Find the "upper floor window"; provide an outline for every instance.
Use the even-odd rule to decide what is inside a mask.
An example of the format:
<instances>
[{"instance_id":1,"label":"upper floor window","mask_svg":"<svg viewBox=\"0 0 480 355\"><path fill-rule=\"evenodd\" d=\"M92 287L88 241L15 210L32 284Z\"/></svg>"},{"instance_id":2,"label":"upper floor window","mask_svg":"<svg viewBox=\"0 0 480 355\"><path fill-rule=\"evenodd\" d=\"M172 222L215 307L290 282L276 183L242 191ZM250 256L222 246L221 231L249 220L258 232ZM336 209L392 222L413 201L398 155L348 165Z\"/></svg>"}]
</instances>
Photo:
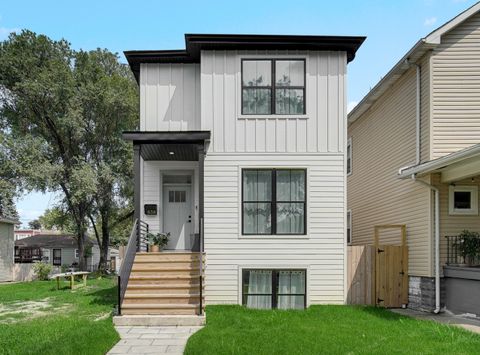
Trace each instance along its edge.
<instances>
[{"instance_id":1,"label":"upper floor window","mask_svg":"<svg viewBox=\"0 0 480 355\"><path fill-rule=\"evenodd\" d=\"M282 115L305 114L305 59L284 59L274 60L264 59L258 60L244 59L242 62L242 115L268 115L273 114Z\"/></svg>"},{"instance_id":2,"label":"upper floor window","mask_svg":"<svg viewBox=\"0 0 480 355\"><path fill-rule=\"evenodd\" d=\"M450 185L449 188L449 215L478 215L478 186L458 186Z\"/></svg>"},{"instance_id":3,"label":"upper floor window","mask_svg":"<svg viewBox=\"0 0 480 355\"><path fill-rule=\"evenodd\" d=\"M352 240L352 214L351 210L348 210L347 213L347 233L346 238L347 244L351 244Z\"/></svg>"},{"instance_id":4,"label":"upper floor window","mask_svg":"<svg viewBox=\"0 0 480 355\"><path fill-rule=\"evenodd\" d=\"M347 155L346 159L347 159L346 165L347 165L346 169L347 171L347 175L350 175L352 172L352 141L351 139L352 138L348 139L347 148Z\"/></svg>"},{"instance_id":5,"label":"upper floor window","mask_svg":"<svg viewBox=\"0 0 480 355\"><path fill-rule=\"evenodd\" d=\"M243 169L242 217L243 235L304 235L306 223L306 170L302 169Z\"/></svg>"}]
</instances>

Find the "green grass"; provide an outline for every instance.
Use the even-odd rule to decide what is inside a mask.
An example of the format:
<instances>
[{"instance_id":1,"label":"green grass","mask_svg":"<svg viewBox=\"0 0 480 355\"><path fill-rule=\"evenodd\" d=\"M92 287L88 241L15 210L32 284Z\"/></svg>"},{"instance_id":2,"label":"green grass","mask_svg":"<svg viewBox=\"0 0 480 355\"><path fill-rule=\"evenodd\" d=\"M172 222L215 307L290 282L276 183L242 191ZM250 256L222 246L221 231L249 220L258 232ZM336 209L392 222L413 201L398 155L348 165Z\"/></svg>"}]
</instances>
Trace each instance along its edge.
<instances>
[{"instance_id":1,"label":"green grass","mask_svg":"<svg viewBox=\"0 0 480 355\"><path fill-rule=\"evenodd\" d=\"M56 281L40 281L25 283L0 285L0 354L104 354L120 339L112 324L112 310L116 303L116 282L110 278L89 279L86 287L71 291L66 287L69 283L65 282L60 290L56 290Z\"/></svg>"},{"instance_id":2,"label":"green grass","mask_svg":"<svg viewBox=\"0 0 480 355\"><path fill-rule=\"evenodd\" d=\"M201 354L320 354L480 354L480 336L456 327L439 324L432 321L424 321L402 316L383 309L368 307L334 306L313 306L304 311L264 311L247 309L240 306L210 306L206 308L207 326L189 338L185 352L186 355Z\"/></svg>"}]
</instances>

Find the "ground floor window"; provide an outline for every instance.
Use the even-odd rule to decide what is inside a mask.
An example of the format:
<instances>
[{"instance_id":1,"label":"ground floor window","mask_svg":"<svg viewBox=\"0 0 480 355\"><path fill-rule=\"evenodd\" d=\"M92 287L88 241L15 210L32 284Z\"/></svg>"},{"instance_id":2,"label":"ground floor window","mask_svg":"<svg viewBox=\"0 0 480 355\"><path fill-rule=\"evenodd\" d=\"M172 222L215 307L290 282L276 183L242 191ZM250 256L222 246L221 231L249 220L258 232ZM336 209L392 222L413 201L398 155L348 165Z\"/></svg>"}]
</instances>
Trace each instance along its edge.
<instances>
[{"instance_id":1,"label":"ground floor window","mask_svg":"<svg viewBox=\"0 0 480 355\"><path fill-rule=\"evenodd\" d=\"M301 270L249 269L245 269L242 273L242 282L243 304L250 308L265 309L270 309L274 308L283 309L301 309L305 308L306 302L306 274L305 270Z\"/></svg>"},{"instance_id":2,"label":"ground floor window","mask_svg":"<svg viewBox=\"0 0 480 355\"><path fill-rule=\"evenodd\" d=\"M61 259L61 249L53 249L53 265L60 266L62 264Z\"/></svg>"}]
</instances>

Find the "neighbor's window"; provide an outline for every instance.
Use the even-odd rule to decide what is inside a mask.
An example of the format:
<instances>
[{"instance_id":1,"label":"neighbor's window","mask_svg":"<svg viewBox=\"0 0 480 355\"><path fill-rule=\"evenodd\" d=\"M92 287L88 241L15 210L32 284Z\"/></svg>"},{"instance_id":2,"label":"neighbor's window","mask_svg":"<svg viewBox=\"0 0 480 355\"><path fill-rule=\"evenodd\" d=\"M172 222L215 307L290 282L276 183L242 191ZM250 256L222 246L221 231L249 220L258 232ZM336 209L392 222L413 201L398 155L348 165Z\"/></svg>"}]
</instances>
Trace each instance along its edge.
<instances>
[{"instance_id":1,"label":"neighbor's window","mask_svg":"<svg viewBox=\"0 0 480 355\"><path fill-rule=\"evenodd\" d=\"M454 215L478 215L478 186L449 186L449 214Z\"/></svg>"},{"instance_id":2,"label":"neighbor's window","mask_svg":"<svg viewBox=\"0 0 480 355\"><path fill-rule=\"evenodd\" d=\"M306 274L305 270L243 270L242 275L242 303L250 308L265 309L270 309L274 308L283 309L301 309L305 308L306 302Z\"/></svg>"},{"instance_id":3,"label":"neighbor's window","mask_svg":"<svg viewBox=\"0 0 480 355\"><path fill-rule=\"evenodd\" d=\"M242 200L242 235L272 235L276 234L293 235L305 235L306 217L306 170L302 169L243 169L242 174L243 185Z\"/></svg>"},{"instance_id":4,"label":"neighbor's window","mask_svg":"<svg viewBox=\"0 0 480 355\"><path fill-rule=\"evenodd\" d=\"M282 115L305 114L305 59L258 60L244 59L242 62L242 115L262 115L275 114Z\"/></svg>"},{"instance_id":5,"label":"neighbor's window","mask_svg":"<svg viewBox=\"0 0 480 355\"><path fill-rule=\"evenodd\" d=\"M347 232L346 238L347 244L351 244L352 240L352 214L351 210L348 210L347 213L347 227L346 234Z\"/></svg>"},{"instance_id":6,"label":"neighbor's window","mask_svg":"<svg viewBox=\"0 0 480 355\"><path fill-rule=\"evenodd\" d=\"M346 161L347 168L346 166L347 171L347 175L350 175L352 172L352 142L351 138L349 138L347 144L347 152L346 156L347 162Z\"/></svg>"},{"instance_id":7,"label":"neighbor's window","mask_svg":"<svg viewBox=\"0 0 480 355\"><path fill-rule=\"evenodd\" d=\"M77 249L75 249L75 258L79 258L79 250Z\"/></svg>"}]
</instances>

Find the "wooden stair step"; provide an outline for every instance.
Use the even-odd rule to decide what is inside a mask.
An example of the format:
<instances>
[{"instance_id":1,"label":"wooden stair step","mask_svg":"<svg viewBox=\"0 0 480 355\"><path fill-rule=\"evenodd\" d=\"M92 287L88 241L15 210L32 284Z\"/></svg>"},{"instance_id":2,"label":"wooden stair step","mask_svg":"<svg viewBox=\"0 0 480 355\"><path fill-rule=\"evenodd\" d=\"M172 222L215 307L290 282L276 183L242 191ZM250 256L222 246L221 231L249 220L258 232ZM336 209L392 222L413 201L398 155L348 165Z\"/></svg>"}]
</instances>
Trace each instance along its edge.
<instances>
[{"instance_id":1,"label":"wooden stair step","mask_svg":"<svg viewBox=\"0 0 480 355\"><path fill-rule=\"evenodd\" d=\"M127 293L156 293L160 294L164 293L165 294L180 293L180 292L189 294L192 293L196 293L199 291L200 285L199 283L193 284L186 284L182 285L174 284L170 285L160 284L131 284L129 283L126 290Z\"/></svg>"},{"instance_id":2,"label":"wooden stair step","mask_svg":"<svg viewBox=\"0 0 480 355\"><path fill-rule=\"evenodd\" d=\"M200 300L200 295L198 294L191 295L187 294L130 294L126 293L124 297L123 304L198 304Z\"/></svg>"},{"instance_id":3,"label":"wooden stair step","mask_svg":"<svg viewBox=\"0 0 480 355\"><path fill-rule=\"evenodd\" d=\"M149 271L153 270L157 271L168 271L166 272L175 271L182 271L199 270L201 266L197 263L150 263L152 262L146 263L140 263L134 262L132 267L132 271Z\"/></svg>"}]
</instances>

